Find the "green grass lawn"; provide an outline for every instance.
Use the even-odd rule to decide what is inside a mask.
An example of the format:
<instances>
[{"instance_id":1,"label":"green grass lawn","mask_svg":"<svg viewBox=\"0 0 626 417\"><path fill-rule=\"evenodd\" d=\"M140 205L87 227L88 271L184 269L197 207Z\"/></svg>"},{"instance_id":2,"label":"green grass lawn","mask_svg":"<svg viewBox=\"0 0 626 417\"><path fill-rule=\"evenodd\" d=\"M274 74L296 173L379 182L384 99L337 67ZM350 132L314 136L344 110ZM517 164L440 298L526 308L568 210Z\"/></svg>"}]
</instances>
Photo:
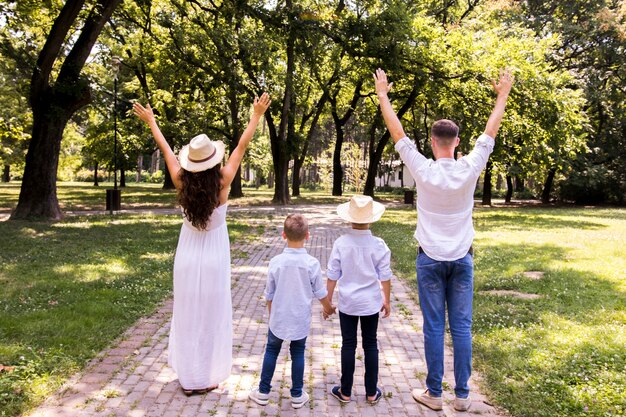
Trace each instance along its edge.
<instances>
[{"instance_id":1,"label":"green grass lawn","mask_svg":"<svg viewBox=\"0 0 626 417\"><path fill-rule=\"evenodd\" d=\"M15 367L14 372L0 372L0 416L14 416L42 400L140 317L151 313L171 291L173 256L182 220L180 216L124 215L108 216L97 215L86 217L69 217L63 221L54 223L13 221L0 222L0 298L0 364ZM231 239L254 235L255 230L244 223L228 221Z\"/></svg>"},{"instance_id":2,"label":"green grass lawn","mask_svg":"<svg viewBox=\"0 0 626 417\"><path fill-rule=\"evenodd\" d=\"M98 187L94 187L90 183L68 182L58 182L57 187L57 195L62 211L105 210L106 189L113 189L113 184L103 183ZM174 190L163 190L161 184L144 184L138 185L134 183L122 189L122 209L174 208L176 199ZM21 183L17 182L0 184L0 212L8 212L17 206L20 191Z\"/></svg>"},{"instance_id":3,"label":"green grass lawn","mask_svg":"<svg viewBox=\"0 0 626 417\"><path fill-rule=\"evenodd\" d=\"M480 208L475 211L474 222L477 233L475 240L474 366L482 375L485 390L496 404L503 406L514 416L620 416L626 414L626 209L548 208L528 208L521 209L500 209ZM387 211L382 220L373 227L374 233L385 239L394 255L394 271L410 282L416 294L415 275L415 242L412 236L415 226L415 210L392 209ZM513 291L499 295L488 292L495 290ZM534 293L537 298L519 298ZM544 274L523 274L537 271Z\"/></svg>"},{"instance_id":4,"label":"green grass lawn","mask_svg":"<svg viewBox=\"0 0 626 417\"><path fill-rule=\"evenodd\" d=\"M516 417L537 416L618 416L626 414L626 209L540 208L476 208L474 332L475 367L483 376L482 386L492 400ZM141 316L149 314L170 291L172 260L181 220L179 216L126 215L71 217L57 223L0 221L0 355L0 364L15 366L14 372L0 372L0 415L14 415L40 401ZM388 209L381 221L372 226L375 233L384 238L392 251L395 272L415 287L415 209ZM105 187L63 183L59 185L59 199L64 210L103 210ZM161 190L159 185L133 186L123 190L123 203L139 208L174 207L174 192ZM0 184L0 212L7 212L16 204L20 184ZM233 205L269 204L274 190L245 190L246 197L232 201ZM333 197L323 192L304 192L294 203L338 203L347 201L347 197ZM247 216L233 216L229 224L231 236L249 235ZM401 196L383 195L385 199L399 200ZM499 295L489 291L510 291Z\"/></svg>"},{"instance_id":5,"label":"green grass lawn","mask_svg":"<svg viewBox=\"0 0 626 417\"><path fill-rule=\"evenodd\" d=\"M57 195L60 206L63 211L84 211L105 210L106 189L113 189L113 183L103 183L98 187L94 187L91 183L75 182L58 182L57 187ZM130 183L127 187L121 189L121 206L122 210L139 209L172 208L176 207L176 194L174 190L162 190L162 184ZM245 206L270 205L273 197L274 190L263 187L258 189L248 188L243 189L244 197L230 200L231 206ZM301 195L297 197L292 197L292 204L313 204L332 203L337 204L346 202L353 193L346 193L346 196L340 197L333 196L327 191L312 191L303 189ZM21 182L12 182L10 183L0 183L0 213L9 213L18 204ZM402 196L389 193L377 193L377 198L387 201L401 201Z\"/></svg>"}]
</instances>

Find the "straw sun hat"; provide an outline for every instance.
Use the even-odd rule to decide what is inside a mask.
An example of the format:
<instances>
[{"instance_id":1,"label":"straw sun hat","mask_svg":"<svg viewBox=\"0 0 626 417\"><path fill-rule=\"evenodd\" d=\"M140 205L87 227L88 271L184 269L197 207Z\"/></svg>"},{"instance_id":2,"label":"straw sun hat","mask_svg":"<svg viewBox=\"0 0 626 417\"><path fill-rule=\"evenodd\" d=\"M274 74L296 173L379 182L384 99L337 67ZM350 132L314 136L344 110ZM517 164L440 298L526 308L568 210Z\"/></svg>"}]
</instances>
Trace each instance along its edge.
<instances>
[{"instance_id":1,"label":"straw sun hat","mask_svg":"<svg viewBox=\"0 0 626 417\"><path fill-rule=\"evenodd\" d=\"M179 161L182 168L187 171L194 172L200 172L212 168L221 162L225 153L225 144L221 141L211 141L206 134L201 134L191 139L190 143L182 148L179 153Z\"/></svg>"},{"instance_id":2,"label":"straw sun hat","mask_svg":"<svg viewBox=\"0 0 626 417\"><path fill-rule=\"evenodd\" d=\"M338 205L337 210L337 214L343 219L351 223L361 224L372 223L378 221L386 209L382 204L374 201L370 196L360 195L354 195L349 202Z\"/></svg>"}]
</instances>

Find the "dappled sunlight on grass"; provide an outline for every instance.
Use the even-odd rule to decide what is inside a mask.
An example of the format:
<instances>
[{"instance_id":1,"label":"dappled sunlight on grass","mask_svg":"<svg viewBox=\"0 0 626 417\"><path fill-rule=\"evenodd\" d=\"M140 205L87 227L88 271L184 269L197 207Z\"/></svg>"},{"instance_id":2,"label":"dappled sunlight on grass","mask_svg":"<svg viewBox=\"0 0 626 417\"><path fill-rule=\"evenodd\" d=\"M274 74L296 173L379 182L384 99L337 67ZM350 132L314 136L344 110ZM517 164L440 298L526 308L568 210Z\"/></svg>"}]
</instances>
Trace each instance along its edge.
<instances>
[{"instance_id":1,"label":"dappled sunlight on grass","mask_svg":"<svg viewBox=\"0 0 626 417\"><path fill-rule=\"evenodd\" d=\"M70 375L83 367L85 363L138 318L151 313L157 304L171 293L173 258L182 221L181 215L96 215L85 217L71 217L59 222L0 222L0 269L0 364L15 366L15 372L0 374L0 407L11 415L18 414L58 387ZM254 237L257 229L247 226L243 220L239 222L229 222L230 235Z\"/></svg>"},{"instance_id":2,"label":"dappled sunlight on grass","mask_svg":"<svg viewBox=\"0 0 626 417\"><path fill-rule=\"evenodd\" d=\"M514 415L577 415L586 408L596 415L618 415L623 409L623 387L626 383L626 377L623 371L626 364L623 351L626 340L620 324L591 326L567 320L552 313L541 314L536 324L525 327L510 326L493 329L488 336L480 333L476 337L482 346L477 355L481 362L489 362L490 366L498 366L498 372L487 371L488 383L499 386L498 393L505 401L515 403ZM525 403L518 398L520 392L532 392L542 397L543 406ZM593 392L602 393L603 397L594 399L588 395Z\"/></svg>"},{"instance_id":3,"label":"dappled sunlight on grass","mask_svg":"<svg viewBox=\"0 0 626 417\"><path fill-rule=\"evenodd\" d=\"M489 396L516 416L566 416L583 415L606 416L623 415L626 411L626 306L626 253L623 245L626 240L626 210L578 208L529 208L508 209L483 208L475 210L475 261L474 336L475 367L482 373ZM415 245L411 242L415 227L415 210L391 209L372 228L375 234L385 239L392 252L393 268L415 288ZM525 294L536 294L540 298L528 299L490 294L485 290L510 290ZM538 277L532 278L525 275L529 271L539 271Z\"/></svg>"},{"instance_id":4,"label":"dappled sunlight on grass","mask_svg":"<svg viewBox=\"0 0 626 417\"><path fill-rule=\"evenodd\" d=\"M118 261L112 260L104 264L86 264L78 265L68 264L56 266L51 269L54 273L71 277L75 280L83 282L88 282L102 279L106 281L110 281L130 272L130 266ZM160 259L164 260L165 257Z\"/></svg>"},{"instance_id":5,"label":"dappled sunlight on grass","mask_svg":"<svg viewBox=\"0 0 626 417\"><path fill-rule=\"evenodd\" d=\"M171 255L172 254L166 253L145 253L147 254L140 255L139 259L145 259L159 261L164 261L168 259Z\"/></svg>"},{"instance_id":6,"label":"dappled sunlight on grass","mask_svg":"<svg viewBox=\"0 0 626 417\"><path fill-rule=\"evenodd\" d=\"M105 210L106 190L113 187L113 183L103 183L98 187L94 187L90 182L57 182L57 195L60 206L63 211L84 211ZM175 190L162 190L162 184L138 183L128 183L127 187L121 188L121 206L122 210L137 209L152 209L167 208L171 209L177 207ZM263 187L258 189L250 188L243 188L244 197L230 199L228 203L232 206L251 206L270 205L274 194L274 190ZM291 204L320 204L324 203L337 204L348 201L352 193L347 192L343 197L332 196L330 191L321 190L313 191L302 189L300 196L291 198ZM0 212L9 212L17 205L21 184L17 182L0 184ZM377 199L384 201L400 201L402 197L396 194L388 193L377 193Z\"/></svg>"}]
</instances>

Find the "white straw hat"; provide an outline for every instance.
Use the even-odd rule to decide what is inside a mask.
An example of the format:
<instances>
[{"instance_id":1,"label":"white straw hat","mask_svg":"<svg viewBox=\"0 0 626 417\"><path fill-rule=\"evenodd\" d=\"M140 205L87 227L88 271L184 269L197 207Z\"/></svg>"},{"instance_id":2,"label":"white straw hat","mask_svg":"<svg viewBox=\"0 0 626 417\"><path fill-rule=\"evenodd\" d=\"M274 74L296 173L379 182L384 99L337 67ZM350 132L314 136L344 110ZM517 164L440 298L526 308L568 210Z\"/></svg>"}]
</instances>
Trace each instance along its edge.
<instances>
[{"instance_id":1,"label":"white straw hat","mask_svg":"<svg viewBox=\"0 0 626 417\"><path fill-rule=\"evenodd\" d=\"M352 223L363 224L376 222L380 219L385 210L384 205L374 201L370 196L360 195L354 195L349 202L341 204L337 207L337 214L343 219Z\"/></svg>"},{"instance_id":2,"label":"white straw hat","mask_svg":"<svg viewBox=\"0 0 626 417\"><path fill-rule=\"evenodd\" d=\"M181 167L187 171L194 172L200 172L212 168L221 162L224 156L225 150L225 144L221 141L211 141L206 134L201 134L191 139L190 143L182 148L179 153L179 160Z\"/></svg>"}]
</instances>

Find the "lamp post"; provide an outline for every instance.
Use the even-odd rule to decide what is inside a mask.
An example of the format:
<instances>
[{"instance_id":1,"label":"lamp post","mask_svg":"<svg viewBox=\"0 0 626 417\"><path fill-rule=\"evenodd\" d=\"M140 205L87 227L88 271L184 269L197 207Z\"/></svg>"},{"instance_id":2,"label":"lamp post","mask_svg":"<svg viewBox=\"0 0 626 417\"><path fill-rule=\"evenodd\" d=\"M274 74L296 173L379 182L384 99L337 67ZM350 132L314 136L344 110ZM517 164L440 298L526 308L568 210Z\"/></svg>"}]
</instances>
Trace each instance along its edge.
<instances>
[{"instance_id":1,"label":"lamp post","mask_svg":"<svg viewBox=\"0 0 626 417\"><path fill-rule=\"evenodd\" d=\"M112 56L112 67L114 75L114 104L113 108L114 122L114 190L118 190L117 183L117 104L118 82L118 77L119 69L121 64L121 60L116 56Z\"/></svg>"},{"instance_id":2,"label":"lamp post","mask_svg":"<svg viewBox=\"0 0 626 417\"><path fill-rule=\"evenodd\" d=\"M118 211L121 207L121 192L118 188L117 179L117 105L118 79L118 75L121 64L121 60L118 56L113 56L111 61L114 77L114 102L113 106L114 124L114 186L113 190L107 190L106 208L112 215L114 210Z\"/></svg>"}]
</instances>

